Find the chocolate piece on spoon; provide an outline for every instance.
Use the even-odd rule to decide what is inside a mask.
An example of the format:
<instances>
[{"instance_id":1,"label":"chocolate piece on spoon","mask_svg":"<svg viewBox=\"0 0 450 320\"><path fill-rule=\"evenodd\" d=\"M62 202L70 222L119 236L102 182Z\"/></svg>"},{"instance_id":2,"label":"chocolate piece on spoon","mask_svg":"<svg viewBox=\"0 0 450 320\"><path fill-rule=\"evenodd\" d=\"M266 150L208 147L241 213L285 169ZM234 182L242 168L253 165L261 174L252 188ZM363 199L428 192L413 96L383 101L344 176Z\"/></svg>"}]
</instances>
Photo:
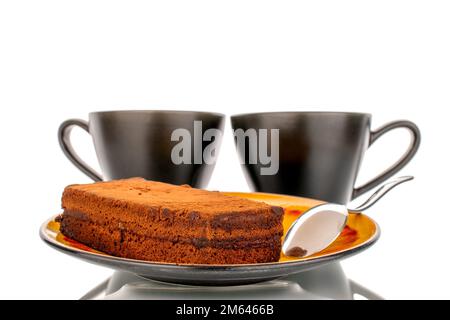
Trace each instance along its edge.
<instances>
[{"instance_id":1,"label":"chocolate piece on spoon","mask_svg":"<svg viewBox=\"0 0 450 320\"><path fill-rule=\"evenodd\" d=\"M307 255L307 251L300 247L294 247L290 249L289 250L286 254L288 256L295 257L299 257L299 258Z\"/></svg>"}]
</instances>

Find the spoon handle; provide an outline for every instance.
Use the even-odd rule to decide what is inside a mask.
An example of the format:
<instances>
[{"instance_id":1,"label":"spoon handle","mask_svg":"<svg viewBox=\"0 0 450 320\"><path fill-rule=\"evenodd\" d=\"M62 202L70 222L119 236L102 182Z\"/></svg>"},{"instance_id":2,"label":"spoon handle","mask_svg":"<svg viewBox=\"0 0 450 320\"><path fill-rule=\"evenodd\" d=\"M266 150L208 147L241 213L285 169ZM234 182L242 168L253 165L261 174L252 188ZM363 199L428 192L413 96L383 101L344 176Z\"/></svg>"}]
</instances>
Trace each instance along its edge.
<instances>
[{"instance_id":1,"label":"spoon handle","mask_svg":"<svg viewBox=\"0 0 450 320\"><path fill-rule=\"evenodd\" d=\"M351 213L360 213L371 207L373 205L384 196L384 195L397 186L405 182L413 180L415 178L412 176L402 176L404 177L399 177L389 181L384 184L380 187L362 204L356 208L354 209L349 209L347 210Z\"/></svg>"}]
</instances>

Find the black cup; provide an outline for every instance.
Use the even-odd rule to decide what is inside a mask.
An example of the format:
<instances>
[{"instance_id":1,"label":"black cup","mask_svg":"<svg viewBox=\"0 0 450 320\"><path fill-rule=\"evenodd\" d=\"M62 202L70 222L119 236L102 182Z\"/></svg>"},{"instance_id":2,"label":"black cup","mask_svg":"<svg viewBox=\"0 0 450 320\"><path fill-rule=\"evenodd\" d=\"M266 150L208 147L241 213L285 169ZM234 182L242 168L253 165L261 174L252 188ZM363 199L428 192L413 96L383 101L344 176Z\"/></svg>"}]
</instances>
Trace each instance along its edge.
<instances>
[{"instance_id":1,"label":"black cup","mask_svg":"<svg viewBox=\"0 0 450 320\"><path fill-rule=\"evenodd\" d=\"M249 185L254 191L288 194L319 199L331 202L344 204L375 187L396 173L408 163L416 153L420 143L420 133L418 127L410 121L396 121L389 123L374 131L371 131L371 115L358 113L324 112L274 112L237 115L231 117L232 126L234 130L241 129L245 132L249 129L256 129L256 133L261 129L267 129L270 133L270 129L278 129L279 141L279 165L278 172L273 175L261 175L261 168L267 168L267 161L262 162L259 160L253 164L249 163L248 156L251 151L247 135L245 147L238 148L243 170ZM385 171L359 188L354 188L355 181L365 152L380 136L395 128L407 128L412 134L411 144L403 156L393 165Z\"/></svg>"},{"instance_id":2,"label":"black cup","mask_svg":"<svg viewBox=\"0 0 450 320\"><path fill-rule=\"evenodd\" d=\"M205 187L208 183L214 167L214 163L207 163L201 159L194 159L189 163L175 164L171 158L173 147L180 142L171 140L174 130L180 129L189 134L192 140L190 154L194 155L194 145L197 144L197 150L202 149L201 155L209 144L215 141L211 137L208 142L203 139L203 133L209 129L215 129L223 131L225 117L221 114L204 112L146 110L148 111L117 111L95 112L89 114L89 122L77 119L66 120L59 127L58 136L60 145L64 153L75 166L95 181L107 180L136 177L176 184L188 184L195 187ZM92 136L98 160L103 174L97 173L76 154L70 142L70 131L75 125L88 132ZM216 142L217 150L220 145L220 136ZM199 122L195 121L201 121L199 131Z\"/></svg>"}]
</instances>

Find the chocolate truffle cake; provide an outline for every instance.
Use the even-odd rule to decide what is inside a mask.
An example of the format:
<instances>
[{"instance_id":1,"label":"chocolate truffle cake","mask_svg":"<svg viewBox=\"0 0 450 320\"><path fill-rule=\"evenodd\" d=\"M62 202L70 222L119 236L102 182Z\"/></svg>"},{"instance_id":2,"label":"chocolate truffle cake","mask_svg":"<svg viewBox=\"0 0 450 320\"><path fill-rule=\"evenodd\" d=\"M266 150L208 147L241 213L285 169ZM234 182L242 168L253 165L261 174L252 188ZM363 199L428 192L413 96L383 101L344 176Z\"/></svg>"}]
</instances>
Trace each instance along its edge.
<instances>
[{"instance_id":1,"label":"chocolate truffle cake","mask_svg":"<svg viewBox=\"0 0 450 320\"><path fill-rule=\"evenodd\" d=\"M209 191L145 180L140 178L129 179L81 185L72 185L65 188L62 199L63 213L60 217L60 230L66 236L100 251L113 255L128 258L160 262L203 264L238 264L272 262L280 260L283 209L258 202Z\"/></svg>"}]
</instances>

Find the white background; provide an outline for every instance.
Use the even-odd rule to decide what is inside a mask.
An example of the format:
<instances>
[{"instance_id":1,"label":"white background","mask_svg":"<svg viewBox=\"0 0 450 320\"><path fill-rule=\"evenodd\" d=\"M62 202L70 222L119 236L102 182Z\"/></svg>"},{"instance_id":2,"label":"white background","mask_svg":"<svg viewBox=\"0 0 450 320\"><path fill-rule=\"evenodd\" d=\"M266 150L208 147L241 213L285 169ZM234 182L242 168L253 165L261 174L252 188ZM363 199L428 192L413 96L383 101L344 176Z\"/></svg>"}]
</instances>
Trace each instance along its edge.
<instances>
[{"instance_id":1,"label":"white background","mask_svg":"<svg viewBox=\"0 0 450 320\"><path fill-rule=\"evenodd\" d=\"M52 250L39 240L38 231L40 224L50 216L59 212L61 192L67 184L89 182L88 178L71 165L59 149L56 134L60 122L71 117L86 118L89 111L116 109L180 109L218 111L228 115L245 112L288 110L334 110L372 112L374 128L388 121L403 118L416 122L424 135L417 157L401 173L416 175L416 181L399 188L368 212L382 227L382 238L373 248L344 262L345 271L352 278L387 298L448 298L450 259L448 249L450 237L450 214L447 203L449 174L450 40L450 7L448 1L277 1L145 1L90 1L1 1L0 6L0 107L1 167L0 298L77 298L110 274L110 270L82 262ZM399 130L381 139L367 154L358 182L362 183L394 161L406 148L409 135ZM228 121L220 156L209 188L224 190L248 190L236 157ZM80 130L73 132L75 145L86 160L97 166L90 137Z\"/></svg>"}]
</instances>

